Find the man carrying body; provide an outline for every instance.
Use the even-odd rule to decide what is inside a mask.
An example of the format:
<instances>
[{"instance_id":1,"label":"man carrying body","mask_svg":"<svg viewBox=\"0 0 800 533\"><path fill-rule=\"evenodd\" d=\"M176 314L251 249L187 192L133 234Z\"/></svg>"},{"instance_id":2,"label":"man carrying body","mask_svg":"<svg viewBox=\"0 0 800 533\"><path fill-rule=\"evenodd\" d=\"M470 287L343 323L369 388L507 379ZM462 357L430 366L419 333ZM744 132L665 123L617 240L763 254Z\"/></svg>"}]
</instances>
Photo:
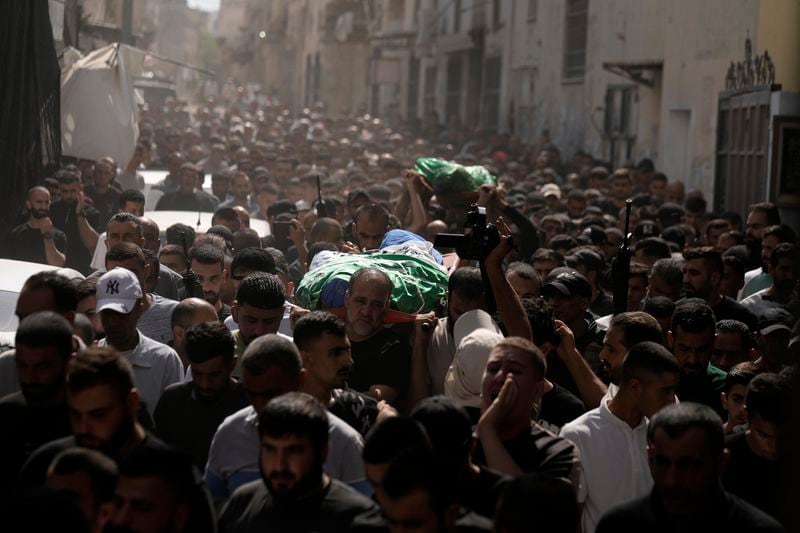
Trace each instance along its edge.
<instances>
[{"instance_id":1,"label":"man carrying body","mask_svg":"<svg viewBox=\"0 0 800 533\"><path fill-rule=\"evenodd\" d=\"M346 327L352 350L353 368L348 380L348 385L357 391L367 393L376 399L394 403L405 394L409 379L411 350L407 342L390 330L384 328L384 317L389 308L392 284L388 276L382 271L372 268L362 268L351 276L345 299L347 314Z\"/></svg>"}]
</instances>

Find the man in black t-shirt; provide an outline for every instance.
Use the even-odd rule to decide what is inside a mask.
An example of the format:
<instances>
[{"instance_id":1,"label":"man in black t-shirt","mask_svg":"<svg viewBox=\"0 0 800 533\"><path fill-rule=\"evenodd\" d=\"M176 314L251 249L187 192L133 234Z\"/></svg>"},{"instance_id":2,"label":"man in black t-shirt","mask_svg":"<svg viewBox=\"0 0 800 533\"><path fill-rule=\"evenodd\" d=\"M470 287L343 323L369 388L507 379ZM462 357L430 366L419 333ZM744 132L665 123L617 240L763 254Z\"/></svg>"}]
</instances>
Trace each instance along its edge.
<instances>
[{"instance_id":1,"label":"man in black t-shirt","mask_svg":"<svg viewBox=\"0 0 800 533\"><path fill-rule=\"evenodd\" d=\"M384 328L384 317L389 308L392 286L391 280L384 272L373 268L362 268L351 276L348 290L345 296L345 303L347 314L346 325L347 335L350 341L353 361L352 371L348 379L348 385L357 391L366 392L377 399L393 403L403 397L407 389L409 379L411 350L409 343L390 330Z\"/></svg>"},{"instance_id":2,"label":"man in black t-shirt","mask_svg":"<svg viewBox=\"0 0 800 533\"><path fill-rule=\"evenodd\" d=\"M333 480L322 470L328 448L329 421L325 411L319 402L307 394L295 392L283 395L270 401L259 416L258 425L261 446L260 469L262 478L242 486L236 490L219 518L219 533L239 532L243 533L269 531L302 531L333 532L347 531L355 516L374 508L372 501L337 480Z\"/></svg>"},{"instance_id":3,"label":"man in black t-shirt","mask_svg":"<svg viewBox=\"0 0 800 533\"><path fill-rule=\"evenodd\" d=\"M66 260L67 242L65 234L55 227L50 217L50 193L45 187L34 187L29 190L26 205L30 217L27 222L14 228L7 237L3 251L3 255L8 258L60 267L64 266Z\"/></svg>"},{"instance_id":4,"label":"man in black t-shirt","mask_svg":"<svg viewBox=\"0 0 800 533\"><path fill-rule=\"evenodd\" d=\"M597 533L616 533L622 531L672 532L677 531L778 532L783 531L779 523L755 507L722 489L720 478L724 449L722 421L708 406L690 402L666 406L651 419L648 429L648 451L654 487L650 494L621 505L607 512L598 522Z\"/></svg>"},{"instance_id":5,"label":"man in black t-shirt","mask_svg":"<svg viewBox=\"0 0 800 533\"><path fill-rule=\"evenodd\" d=\"M20 378L21 391L7 396L0 401L0 426L3 430L0 434L0 494L6 496L23 463L32 452L46 442L69 435L72 431L65 396L67 363L74 350L71 324L64 318L50 310L29 315L22 321L16 333L16 370Z\"/></svg>"},{"instance_id":6,"label":"man in black t-shirt","mask_svg":"<svg viewBox=\"0 0 800 533\"><path fill-rule=\"evenodd\" d=\"M103 219L101 213L91 205L85 205L83 187L78 174L66 170L57 172L55 178L60 182L60 200L52 204L50 211L53 224L59 229L64 232L67 238L66 260L65 267L72 268L86 274L91 272L90 262L98 241L98 234L104 226L108 219Z\"/></svg>"},{"instance_id":7,"label":"man in black t-shirt","mask_svg":"<svg viewBox=\"0 0 800 533\"><path fill-rule=\"evenodd\" d=\"M516 477L533 472L571 480L577 491L580 472L578 455L575 446L566 440L555 436L531 422L531 411L535 402L542 396L546 366L544 355L528 340L518 337L509 337L497 344L489 356L482 384L482 415L477 427L479 445L474 456L476 463L483 464L500 472Z\"/></svg>"},{"instance_id":8,"label":"man in black t-shirt","mask_svg":"<svg viewBox=\"0 0 800 533\"><path fill-rule=\"evenodd\" d=\"M198 176L201 172L193 163L185 163L180 167L179 176L179 187L177 191L165 194L157 203L155 210L199 211L208 212L213 212L216 207L216 202L208 195L200 191L195 190L198 183Z\"/></svg>"},{"instance_id":9,"label":"man in black t-shirt","mask_svg":"<svg viewBox=\"0 0 800 533\"><path fill-rule=\"evenodd\" d=\"M786 472L790 471L788 467L786 437L792 398L788 392L788 386L784 379L777 374L765 373L755 377L749 384L745 401L749 424L746 431L732 434L725 439L725 446L732 454L727 469L722 476L723 487L729 491L777 519L788 524Z\"/></svg>"},{"instance_id":10,"label":"man in black t-shirt","mask_svg":"<svg viewBox=\"0 0 800 533\"><path fill-rule=\"evenodd\" d=\"M469 416L465 409L444 396L435 396L421 401L411 412L411 417L422 425L431 442L435 462L449 479L453 480L454 491L461 506L486 518L491 518L494 514L499 499L509 478L502 474L486 467L473 464L471 454L475 441Z\"/></svg>"},{"instance_id":11,"label":"man in black t-shirt","mask_svg":"<svg viewBox=\"0 0 800 533\"><path fill-rule=\"evenodd\" d=\"M677 306L672 318L671 330L668 334L668 345L681 367L681 374L675 395L681 401L698 402L709 406L715 410L720 417L726 416L720 396L724 389L726 373L710 364L715 340L715 317L710 307L695 300L681 303Z\"/></svg>"},{"instance_id":12,"label":"man in black t-shirt","mask_svg":"<svg viewBox=\"0 0 800 533\"><path fill-rule=\"evenodd\" d=\"M165 448L165 444L158 439L148 434L137 420L140 402L139 393L134 387L133 369L127 359L110 348L88 348L70 360L67 372L67 402L69 407L73 436L49 442L36 450L23 467L21 475L21 488L37 487L44 484L48 468L55 456L65 449L80 446L100 451L114 460L119 461L138 448Z\"/></svg>"},{"instance_id":13,"label":"man in black t-shirt","mask_svg":"<svg viewBox=\"0 0 800 533\"><path fill-rule=\"evenodd\" d=\"M236 365L234 339L227 327L218 322L205 322L189 328L186 334L186 353L191 364L192 380L172 385L164 391L154 411L155 433L169 444L190 454L196 466L202 469L206 465L210 444L217 429L226 417L249 405L246 393L242 384L232 379L231 374Z\"/></svg>"}]
</instances>

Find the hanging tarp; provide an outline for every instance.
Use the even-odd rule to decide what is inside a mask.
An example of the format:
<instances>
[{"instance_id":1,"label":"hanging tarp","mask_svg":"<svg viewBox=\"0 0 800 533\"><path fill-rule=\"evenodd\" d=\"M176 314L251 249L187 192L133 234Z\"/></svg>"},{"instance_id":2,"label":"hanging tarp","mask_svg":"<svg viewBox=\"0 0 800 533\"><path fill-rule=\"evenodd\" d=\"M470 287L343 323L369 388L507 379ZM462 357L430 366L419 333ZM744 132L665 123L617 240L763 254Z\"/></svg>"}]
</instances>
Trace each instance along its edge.
<instances>
[{"instance_id":1,"label":"hanging tarp","mask_svg":"<svg viewBox=\"0 0 800 533\"><path fill-rule=\"evenodd\" d=\"M110 155L121 166L125 166L133 154L138 136L138 107L132 80L141 71L142 55L139 51L126 45L112 44L91 53L74 63L63 77L61 89L61 126L63 155L83 159L96 160Z\"/></svg>"}]
</instances>

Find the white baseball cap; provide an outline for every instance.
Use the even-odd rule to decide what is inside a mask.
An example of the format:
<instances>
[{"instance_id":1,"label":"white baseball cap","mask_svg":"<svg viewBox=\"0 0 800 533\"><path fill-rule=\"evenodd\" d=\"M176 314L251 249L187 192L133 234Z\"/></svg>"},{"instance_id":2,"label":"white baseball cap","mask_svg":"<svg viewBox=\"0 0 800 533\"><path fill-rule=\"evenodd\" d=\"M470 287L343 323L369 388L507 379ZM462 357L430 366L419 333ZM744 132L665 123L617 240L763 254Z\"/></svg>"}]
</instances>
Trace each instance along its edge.
<instances>
[{"instance_id":1,"label":"white baseball cap","mask_svg":"<svg viewBox=\"0 0 800 533\"><path fill-rule=\"evenodd\" d=\"M453 331L456 351L453 361L446 375L444 385L445 395L461 405L471 407L479 407L481 403L481 384L485 368L490 354L495 345L503 339L501 331L489 314L481 310L474 310L466 312L456 321Z\"/></svg>"},{"instance_id":2,"label":"white baseball cap","mask_svg":"<svg viewBox=\"0 0 800 533\"><path fill-rule=\"evenodd\" d=\"M100 277L97 284L96 293L96 313L105 310L110 310L126 314L132 313L138 300L143 296L140 284L137 277L131 271L121 267L116 267Z\"/></svg>"}]
</instances>

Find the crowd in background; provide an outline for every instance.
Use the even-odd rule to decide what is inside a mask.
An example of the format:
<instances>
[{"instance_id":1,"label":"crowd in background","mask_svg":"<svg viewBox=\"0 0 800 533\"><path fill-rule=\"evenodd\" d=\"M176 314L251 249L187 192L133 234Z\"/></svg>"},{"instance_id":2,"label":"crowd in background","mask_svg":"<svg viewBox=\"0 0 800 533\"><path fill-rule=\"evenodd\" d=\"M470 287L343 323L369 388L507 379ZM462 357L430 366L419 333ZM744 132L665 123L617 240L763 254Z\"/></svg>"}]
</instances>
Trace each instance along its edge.
<instances>
[{"instance_id":1,"label":"crowd in background","mask_svg":"<svg viewBox=\"0 0 800 533\"><path fill-rule=\"evenodd\" d=\"M394 128L369 115L336 117L320 106L298 113L239 94L234 99L191 106L173 99L141 110L138 142L132 160L65 161L63 167L30 191L18 225L5 235L0 256L52 267L27 279L14 310L20 321L13 344L0 357L0 493L10 524L22 531L50 527L96 531L558 531L776 531L798 527L789 490L796 460L791 445L800 344L797 234L770 203L754 202L746 213L712 212L703 194L658 171L649 159L616 168L583 152L563 155L547 136L533 144L489 131ZM436 307L412 314L392 308L398 293L420 291L427 283L404 285L377 265L358 268L308 307L295 292L332 261L356 261L398 244L399 237L443 275L443 297ZM414 162L423 156L485 167L497 180L465 194L437 191ZM437 234L462 234L472 202L483 208L498 237L477 261L435 244ZM625 302L614 302L613 262L628 243L631 257ZM187 211L186 221L161 229L148 211ZM210 229L199 233L193 223L199 211L214 212ZM167 170L163 181L145 184L144 171ZM250 228L255 218L269 222L269 236Z\"/></svg>"}]
</instances>

